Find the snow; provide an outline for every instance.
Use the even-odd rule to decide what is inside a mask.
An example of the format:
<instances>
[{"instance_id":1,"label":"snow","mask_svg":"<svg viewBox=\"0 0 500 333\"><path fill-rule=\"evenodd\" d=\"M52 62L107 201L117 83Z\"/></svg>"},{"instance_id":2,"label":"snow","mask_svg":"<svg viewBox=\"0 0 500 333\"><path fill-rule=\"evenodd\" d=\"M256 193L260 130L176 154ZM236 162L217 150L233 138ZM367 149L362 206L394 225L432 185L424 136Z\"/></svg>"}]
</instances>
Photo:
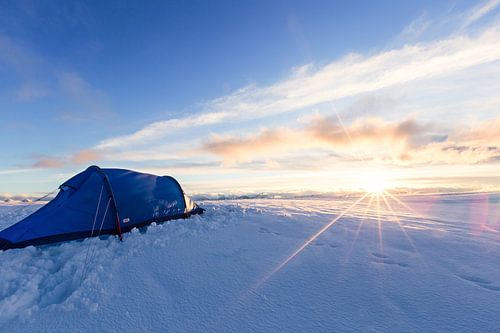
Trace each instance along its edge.
<instances>
[{"instance_id":1,"label":"snow","mask_svg":"<svg viewBox=\"0 0 500 333\"><path fill-rule=\"evenodd\" d=\"M500 194L463 194L401 197L405 206L387 197L395 215L379 199L380 213L376 208L376 200L367 208L368 198L350 211L279 269L280 265L313 235L352 204L355 198L322 196L287 199L208 200L200 203L206 210L205 215L154 225L126 234L122 243L115 237L89 239L36 248L32 247L0 252L0 332L115 332L157 331L188 332L233 332L376 331L380 332L497 331L500 321ZM16 207L0 206L0 229L13 223L38 206L6 214Z\"/></svg>"}]
</instances>

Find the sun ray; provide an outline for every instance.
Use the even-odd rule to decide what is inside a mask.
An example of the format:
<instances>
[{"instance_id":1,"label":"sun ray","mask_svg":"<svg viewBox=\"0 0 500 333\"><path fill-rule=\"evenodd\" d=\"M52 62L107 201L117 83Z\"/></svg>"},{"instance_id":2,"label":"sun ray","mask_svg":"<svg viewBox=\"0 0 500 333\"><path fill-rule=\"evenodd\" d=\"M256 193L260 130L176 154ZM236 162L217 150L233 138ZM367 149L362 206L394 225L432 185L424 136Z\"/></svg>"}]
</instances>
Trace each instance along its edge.
<instances>
[{"instance_id":1,"label":"sun ray","mask_svg":"<svg viewBox=\"0 0 500 333\"><path fill-rule=\"evenodd\" d=\"M388 192L387 193L388 197L394 201L401 206L405 208L411 213L414 215L411 215L423 221L420 223L426 224L433 220L428 217L421 214L392 194Z\"/></svg>"},{"instance_id":2,"label":"sun ray","mask_svg":"<svg viewBox=\"0 0 500 333\"><path fill-rule=\"evenodd\" d=\"M263 284L284 267L299 254L310 244L326 231L338 221L347 213L353 208L361 202L369 194L366 193L353 203L353 204L343 211L336 217L334 219L324 226L317 232L311 236L300 246L289 256L281 263L277 266L268 274L264 278L260 280L254 288L255 289L259 288Z\"/></svg>"},{"instance_id":3,"label":"sun ray","mask_svg":"<svg viewBox=\"0 0 500 333\"><path fill-rule=\"evenodd\" d=\"M335 111L335 114L338 121L343 130L344 133L347 137L351 145L353 145L353 141L351 136L346 126L345 126L343 121L337 111Z\"/></svg>"},{"instance_id":4,"label":"sun ray","mask_svg":"<svg viewBox=\"0 0 500 333\"><path fill-rule=\"evenodd\" d=\"M390 193L391 192L386 192L386 193L389 197L395 201L400 205L404 207L409 211L418 217L423 219L427 219L426 218L412 208L395 196Z\"/></svg>"},{"instance_id":5,"label":"sun ray","mask_svg":"<svg viewBox=\"0 0 500 333\"><path fill-rule=\"evenodd\" d=\"M350 145L354 147L354 141L353 141L349 131L348 127L345 126L345 124L340 116L340 114L335 110L334 112L339 123L344 133L348 139L350 144ZM368 160L368 156L364 150L360 151L355 151L350 154L353 157L359 160L364 161Z\"/></svg>"},{"instance_id":6,"label":"sun ray","mask_svg":"<svg viewBox=\"0 0 500 333\"><path fill-rule=\"evenodd\" d=\"M356 231L355 237L352 243L351 244L347 257L348 258L349 258L352 251L356 242L358 237L366 218L366 215L373 202L374 198L374 194L372 193L371 192L370 197L368 204L365 209L361 220Z\"/></svg>"},{"instance_id":7,"label":"sun ray","mask_svg":"<svg viewBox=\"0 0 500 333\"><path fill-rule=\"evenodd\" d=\"M380 193L376 193L377 214L378 233L379 242L380 254L383 254L383 245L382 230L380 212Z\"/></svg>"},{"instance_id":8,"label":"sun ray","mask_svg":"<svg viewBox=\"0 0 500 333\"><path fill-rule=\"evenodd\" d=\"M382 198L385 204L389 211L395 219L404 235L412 247L415 253L417 253L420 257L420 253L404 228L403 224L402 224L400 219L396 214L394 210L390 204L389 203L385 195L382 195Z\"/></svg>"}]
</instances>

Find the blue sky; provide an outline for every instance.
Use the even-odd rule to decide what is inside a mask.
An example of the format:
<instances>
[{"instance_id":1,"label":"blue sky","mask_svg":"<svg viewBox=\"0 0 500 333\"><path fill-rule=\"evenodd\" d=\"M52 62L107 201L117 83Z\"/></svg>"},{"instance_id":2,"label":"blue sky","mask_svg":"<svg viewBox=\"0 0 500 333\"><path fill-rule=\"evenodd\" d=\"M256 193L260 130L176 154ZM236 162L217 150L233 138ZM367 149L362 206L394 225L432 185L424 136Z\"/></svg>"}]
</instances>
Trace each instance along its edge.
<instances>
[{"instance_id":1,"label":"blue sky","mask_svg":"<svg viewBox=\"0 0 500 333\"><path fill-rule=\"evenodd\" d=\"M0 2L0 141L0 192L5 195L46 193L74 173L91 164L175 175L193 192L223 192L325 190L354 189L370 177L384 177L396 187L490 189L492 181L499 180L500 140L496 128L499 123L500 55L499 0L485 1L195 1L103 2L28 1Z\"/></svg>"}]
</instances>

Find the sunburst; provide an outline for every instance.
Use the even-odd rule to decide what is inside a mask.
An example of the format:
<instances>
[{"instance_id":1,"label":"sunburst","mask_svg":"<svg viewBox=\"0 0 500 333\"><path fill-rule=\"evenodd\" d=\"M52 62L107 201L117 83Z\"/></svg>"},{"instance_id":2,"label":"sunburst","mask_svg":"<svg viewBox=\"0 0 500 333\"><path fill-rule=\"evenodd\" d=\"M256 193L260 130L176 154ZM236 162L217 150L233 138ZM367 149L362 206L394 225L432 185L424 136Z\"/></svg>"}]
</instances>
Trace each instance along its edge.
<instances>
[{"instance_id":1,"label":"sunburst","mask_svg":"<svg viewBox=\"0 0 500 333\"><path fill-rule=\"evenodd\" d=\"M376 213L377 233L380 252L383 253L383 238L382 231L384 222L382 218L382 208L393 216L392 222L396 221L405 238L413 249L415 253L420 255L415 244L406 231L404 225L399 218L389 202L389 200L393 200L397 204L401 205L411 212L415 211L386 189L387 182L382 179L377 179L377 181L367 184L365 194L361 196L332 220L311 236L304 241L300 246L287 257L262 279L259 281L253 289L255 290L267 281L274 275L281 270L302 252L315 240L334 225L346 214L357 206L364 202L368 196L367 202L362 219L357 228L355 236L349 252L350 253L365 222L367 213L374 201L376 205Z\"/></svg>"}]
</instances>

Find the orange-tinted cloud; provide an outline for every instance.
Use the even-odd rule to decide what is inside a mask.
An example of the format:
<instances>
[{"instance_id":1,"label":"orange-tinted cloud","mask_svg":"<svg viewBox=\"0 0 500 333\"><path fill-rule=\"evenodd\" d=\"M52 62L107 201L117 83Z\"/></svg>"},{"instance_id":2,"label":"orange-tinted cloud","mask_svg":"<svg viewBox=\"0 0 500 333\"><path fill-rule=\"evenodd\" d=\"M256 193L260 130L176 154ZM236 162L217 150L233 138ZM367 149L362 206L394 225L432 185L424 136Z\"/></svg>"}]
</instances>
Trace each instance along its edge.
<instances>
[{"instance_id":1,"label":"orange-tinted cloud","mask_svg":"<svg viewBox=\"0 0 500 333\"><path fill-rule=\"evenodd\" d=\"M43 155L39 156L35 156L35 161L32 165L32 167L45 169L50 168L61 168L67 166L67 165L84 164L91 162L94 162L100 158L101 154L96 150L90 149L86 149L77 152L73 155L62 157L47 156Z\"/></svg>"},{"instance_id":2,"label":"orange-tinted cloud","mask_svg":"<svg viewBox=\"0 0 500 333\"><path fill-rule=\"evenodd\" d=\"M64 166L64 161L61 160L57 158L46 156L37 156L35 162L32 166L32 167L37 168L59 168L63 166Z\"/></svg>"},{"instance_id":3,"label":"orange-tinted cloud","mask_svg":"<svg viewBox=\"0 0 500 333\"><path fill-rule=\"evenodd\" d=\"M239 160L268 153L283 153L305 149L331 149L340 151L359 150L367 151L374 150L404 150L409 146L414 146L420 142L431 140L427 136L430 126L424 126L411 119L398 122L387 122L380 119L370 118L363 118L358 120L346 127L337 119L316 116L304 127L299 129L281 128L263 130L257 134L244 137L224 136L214 136L211 141L203 145L204 150L222 157L226 160Z\"/></svg>"},{"instance_id":4,"label":"orange-tinted cloud","mask_svg":"<svg viewBox=\"0 0 500 333\"><path fill-rule=\"evenodd\" d=\"M305 145L300 143L299 136L289 129L265 129L254 135L244 137L222 136L214 135L212 139L203 145L203 150L223 157L226 162L236 160L244 161L253 156L264 155L279 151L283 152L283 148L289 149L292 144L296 149L301 147L305 149ZM307 141L303 142L308 146Z\"/></svg>"},{"instance_id":5,"label":"orange-tinted cloud","mask_svg":"<svg viewBox=\"0 0 500 333\"><path fill-rule=\"evenodd\" d=\"M256 134L241 137L214 135L210 141L202 145L203 151L220 156L224 162L243 162L258 158L273 158L301 150L321 149L343 154L345 159L353 158L357 159L376 160L404 165L436 163L456 163L471 164L497 161L500 155L500 135L496 129L500 127L500 117L485 122L473 127L454 130L449 135L437 130L436 125L420 123L413 118L391 122L376 118L360 118L346 126L335 118L315 116L304 127L297 129L283 128L265 129Z\"/></svg>"},{"instance_id":6,"label":"orange-tinted cloud","mask_svg":"<svg viewBox=\"0 0 500 333\"><path fill-rule=\"evenodd\" d=\"M500 115L498 117L491 119L469 126L460 128L453 133L450 140L458 141L462 141L478 143L486 144L492 146L500 146Z\"/></svg>"},{"instance_id":7,"label":"orange-tinted cloud","mask_svg":"<svg viewBox=\"0 0 500 333\"><path fill-rule=\"evenodd\" d=\"M398 122L389 122L376 118L360 118L348 126L344 125L337 119L318 116L313 119L308 127L313 137L331 144L335 147L344 146L353 146L366 145L369 147L387 145L392 145L405 146L409 145L414 146L424 141L429 140L428 135L432 128L430 125L423 125L418 123L413 119L408 119Z\"/></svg>"},{"instance_id":8,"label":"orange-tinted cloud","mask_svg":"<svg viewBox=\"0 0 500 333\"><path fill-rule=\"evenodd\" d=\"M74 154L71 158L71 163L78 164L84 164L90 162L92 162L98 160L101 156L101 155L98 151L91 149L85 149L87 150L82 150Z\"/></svg>"}]
</instances>

